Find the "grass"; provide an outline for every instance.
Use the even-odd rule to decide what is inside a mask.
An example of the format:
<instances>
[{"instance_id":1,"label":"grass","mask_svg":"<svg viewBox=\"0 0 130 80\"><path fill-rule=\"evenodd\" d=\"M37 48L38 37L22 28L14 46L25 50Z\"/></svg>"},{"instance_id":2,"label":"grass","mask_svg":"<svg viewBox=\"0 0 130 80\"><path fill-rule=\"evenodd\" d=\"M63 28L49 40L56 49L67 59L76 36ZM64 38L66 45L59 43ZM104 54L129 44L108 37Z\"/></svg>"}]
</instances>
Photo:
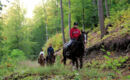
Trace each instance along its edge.
<instances>
[{"instance_id":1,"label":"grass","mask_svg":"<svg viewBox=\"0 0 130 80\"><path fill-rule=\"evenodd\" d=\"M114 78L118 78L119 76L111 69L105 69L99 68L103 65L101 64L107 62L104 60L98 61L94 60L93 59L91 63L85 62L84 63L84 67L80 71L74 70L73 72L72 67L72 66L68 64L65 67L60 61L60 57L57 57L57 59L56 63L52 66L46 66L42 67L38 65L36 61L31 63L28 61L27 60L23 62L21 66L21 63L15 63L16 67L11 67L13 68L8 67L4 68L6 67L1 68L0 70L6 70L6 74L0 75L2 79L3 78L6 76L8 76L12 74L16 73L18 74L13 77L23 76L29 74L36 74L33 76L28 76L20 80L36 80L34 79L40 80L40 78L48 76L48 79L53 80L70 80L70 78L71 76L73 80L112 80L113 76ZM124 80L122 79L126 80L130 77L128 76L121 76L120 75L120 79L117 80ZM11 69L13 70L8 70Z\"/></svg>"},{"instance_id":2,"label":"grass","mask_svg":"<svg viewBox=\"0 0 130 80\"><path fill-rule=\"evenodd\" d=\"M3 66L5 67L1 67L0 70L0 78L3 78L11 75L17 73L14 77L18 77L19 75L23 76L27 74L37 74L39 76L48 76L52 75L56 76L54 75L70 76L74 74L72 72L71 74L70 67L71 66L64 66L62 63L61 65L60 58L61 57L57 57L57 60L55 64L51 66L46 66L42 67L44 66L39 66L37 62L35 61L36 62L26 60L24 61L15 62L14 65L16 66L13 66L7 67L7 65L4 66L4 65L0 65L1 66ZM32 78L30 77L29 76L30 80L32 80L34 79L30 79ZM9 63L12 64L12 63L13 62Z\"/></svg>"}]
</instances>

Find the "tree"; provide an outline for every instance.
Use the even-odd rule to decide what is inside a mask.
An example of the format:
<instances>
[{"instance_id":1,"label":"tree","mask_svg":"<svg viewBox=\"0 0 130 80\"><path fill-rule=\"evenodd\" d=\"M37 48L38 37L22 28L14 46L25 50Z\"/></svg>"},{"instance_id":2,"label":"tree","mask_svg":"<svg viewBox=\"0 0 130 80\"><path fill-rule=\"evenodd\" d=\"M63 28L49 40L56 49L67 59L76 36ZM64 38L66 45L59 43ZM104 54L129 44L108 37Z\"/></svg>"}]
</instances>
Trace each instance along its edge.
<instances>
[{"instance_id":1,"label":"tree","mask_svg":"<svg viewBox=\"0 0 130 80\"><path fill-rule=\"evenodd\" d=\"M1 18L2 6L1 0L0 2L0 18Z\"/></svg>"},{"instance_id":2,"label":"tree","mask_svg":"<svg viewBox=\"0 0 130 80\"><path fill-rule=\"evenodd\" d=\"M20 23L22 23L24 18L23 15L24 15L21 10L19 2L18 1L13 3L12 2L13 6L8 10L8 14L4 15L3 17L4 17L3 21L3 25L6 27L2 27L3 29L2 37L3 35L4 37L3 44L7 44L2 47L7 50L4 51L10 50L9 51L13 49L20 49L21 48L19 42L21 42L22 38L21 40L21 37L23 33L21 33L22 24Z\"/></svg>"},{"instance_id":3,"label":"tree","mask_svg":"<svg viewBox=\"0 0 130 80\"><path fill-rule=\"evenodd\" d=\"M49 0L43 5L47 8L46 9L47 14L46 12L47 16L47 22L48 20L47 24L48 36L50 37L58 32L61 32L61 27L60 26L61 20L60 16L61 18L60 11L60 6L59 8L60 5L58 1L59 0ZM44 12L44 14L45 14L45 13ZM45 21L45 20L44 19L44 21Z\"/></svg>"},{"instance_id":4,"label":"tree","mask_svg":"<svg viewBox=\"0 0 130 80\"><path fill-rule=\"evenodd\" d=\"M56 28L56 32L58 32L59 21L59 17L58 14L59 16L59 11L58 0L56 0L55 3L56 8L55 15L56 20L55 24Z\"/></svg>"},{"instance_id":5,"label":"tree","mask_svg":"<svg viewBox=\"0 0 130 80\"><path fill-rule=\"evenodd\" d=\"M0 12L2 9L2 4L0 0Z\"/></svg>"},{"instance_id":6,"label":"tree","mask_svg":"<svg viewBox=\"0 0 130 80\"><path fill-rule=\"evenodd\" d=\"M106 33L106 31L104 25L104 15L103 8L103 4L102 0L98 0L98 9L99 21L101 33L101 38L103 38Z\"/></svg>"},{"instance_id":7,"label":"tree","mask_svg":"<svg viewBox=\"0 0 130 80\"><path fill-rule=\"evenodd\" d=\"M3 36L2 45L3 43L2 49L3 53L9 54L13 49L19 49L25 52L26 54L26 55L31 53L32 52L31 49L33 45L31 40L29 36L30 30L29 31L27 26L25 26L25 19L24 14L25 16L25 10L21 8L23 7L20 6L20 4L19 0L17 0L13 2L11 7L7 10L7 14L4 14L3 17L2 35Z\"/></svg>"},{"instance_id":8,"label":"tree","mask_svg":"<svg viewBox=\"0 0 130 80\"><path fill-rule=\"evenodd\" d=\"M46 15L44 11L42 6L39 6L35 7L34 11L34 15L33 19L30 19L32 20L28 22L32 24L28 25L29 26L31 27L32 31L31 30L32 35L31 33L32 36L31 41L36 44L33 44L36 46L33 46L33 50L32 54L34 55L38 55L41 50L42 47L45 43L47 38L46 35L46 23L45 19L46 21L45 16L46 18L45 14Z\"/></svg>"},{"instance_id":9,"label":"tree","mask_svg":"<svg viewBox=\"0 0 130 80\"><path fill-rule=\"evenodd\" d=\"M85 25L84 20L85 14L84 11L85 13L84 9L85 11L84 6L84 0L82 0L82 21L83 27L83 31L85 31Z\"/></svg>"},{"instance_id":10,"label":"tree","mask_svg":"<svg viewBox=\"0 0 130 80\"><path fill-rule=\"evenodd\" d=\"M69 31L69 36L70 36L71 23L71 4L70 0L68 0L69 12L68 19ZM69 37L69 38L70 38L71 37Z\"/></svg>"},{"instance_id":11,"label":"tree","mask_svg":"<svg viewBox=\"0 0 130 80\"><path fill-rule=\"evenodd\" d=\"M47 22L47 13L46 9L45 4L43 1L43 0L42 1L43 3L43 8L45 16L45 20L46 32L46 42L48 39L48 35Z\"/></svg>"},{"instance_id":12,"label":"tree","mask_svg":"<svg viewBox=\"0 0 130 80\"><path fill-rule=\"evenodd\" d=\"M2 50L2 45L3 47L2 42L2 38L3 40L2 33L2 19L0 19L0 61L3 55Z\"/></svg>"},{"instance_id":13,"label":"tree","mask_svg":"<svg viewBox=\"0 0 130 80\"><path fill-rule=\"evenodd\" d=\"M63 9L62 4L62 0L60 0L60 4L61 12L61 28L62 34L63 44L65 44L65 40L64 27L64 20Z\"/></svg>"},{"instance_id":14,"label":"tree","mask_svg":"<svg viewBox=\"0 0 130 80\"><path fill-rule=\"evenodd\" d=\"M3 4L1 0L0 3L0 15L4 6L5 8L7 5L8 4ZM9 3L9 1L7 0L5 1Z\"/></svg>"},{"instance_id":15,"label":"tree","mask_svg":"<svg viewBox=\"0 0 130 80\"><path fill-rule=\"evenodd\" d=\"M110 10L111 6L112 1L110 0L109 1L109 8Z\"/></svg>"},{"instance_id":16,"label":"tree","mask_svg":"<svg viewBox=\"0 0 130 80\"><path fill-rule=\"evenodd\" d=\"M105 4L106 12L107 17L111 16L109 14L109 9L108 5L107 0L105 0Z\"/></svg>"}]
</instances>

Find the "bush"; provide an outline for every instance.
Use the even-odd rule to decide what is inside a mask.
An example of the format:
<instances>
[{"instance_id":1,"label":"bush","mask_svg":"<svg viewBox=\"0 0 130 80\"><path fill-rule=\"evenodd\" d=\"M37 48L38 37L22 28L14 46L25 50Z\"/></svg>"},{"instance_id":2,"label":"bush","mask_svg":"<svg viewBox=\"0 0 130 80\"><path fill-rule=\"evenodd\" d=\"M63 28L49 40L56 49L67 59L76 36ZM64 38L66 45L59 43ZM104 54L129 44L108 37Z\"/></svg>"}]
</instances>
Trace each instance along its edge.
<instances>
[{"instance_id":1,"label":"bush","mask_svg":"<svg viewBox=\"0 0 130 80\"><path fill-rule=\"evenodd\" d=\"M15 60L18 60L16 59L21 60L22 60L26 58L25 55L25 53L21 50L17 49L13 49L15 50L12 50L10 57Z\"/></svg>"},{"instance_id":2,"label":"bush","mask_svg":"<svg viewBox=\"0 0 130 80\"><path fill-rule=\"evenodd\" d=\"M10 54L7 55L7 54L2 57L2 60L0 64L1 68L0 69L0 76L8 75L16 71L16 69L18 65L17 64L21 61L26 59L25 54L22 50L17 49L13 49L15 50L12 50Z\"/></svg>"},{"instance_id":3,"label":"bush","mask_svg":"<svg viewBox=\"0 0 130 80\"><path fill-rule=\"evenodd\" d=\"M47 52L47 48L48 48L50 43L51 43L54 49L55 50L62 49L63 46L62 33L57 33L47 41L43 48L45 52ZM69 38L69 33L68 32L69 28L67 27L65 30L65 34L66 42L68 42Z\"/></svg>"}]
</instances>

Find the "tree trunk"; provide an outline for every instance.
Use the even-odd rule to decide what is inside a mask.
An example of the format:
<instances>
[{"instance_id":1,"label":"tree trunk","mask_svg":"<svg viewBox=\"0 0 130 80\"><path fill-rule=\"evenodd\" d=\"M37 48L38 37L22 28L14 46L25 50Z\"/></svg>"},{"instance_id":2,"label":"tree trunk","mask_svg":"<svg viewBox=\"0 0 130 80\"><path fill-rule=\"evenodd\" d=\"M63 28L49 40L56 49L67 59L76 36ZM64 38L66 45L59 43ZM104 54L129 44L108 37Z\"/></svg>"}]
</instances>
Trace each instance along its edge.
<instances>
[{"instance_id":1,"label":"tree trunk","mask_svg":"<svg viewBox=\"0 0 130 80\"><path fill-rule=\"evenodd\" d=\"M107 2L107 0L105 0L105 4L106 12L107 17L109 17L109 8Z\"/></svg>"},{"instance_id":2,"label":"tree trunk","mask_svg":"<svg viewBox=\"0 0 130 80\"><path fill-rule=\"evenodd\" d=\"M68 19L69 31L69 36L70 36L71 23L71 4L70 0L68 0L69 13L68 17L69 21ZM70 38L71 37L69 37L69 38Z\"/></svg>"},{"instance_id":3,"label":"tree trunk","mask_svg":"<svg viewBox=\"0 0 130 80\"><path fill-rule=\"evenodd\" d=\"M45 9L44 7L45 17L45 22L46 34L46 42L48 39L48 34L47 23L47 14Z\"/></svg>"},{"instance_id":4,"label":"tree trunk","mask_svg":"<svg viewBox=\"0 0 130 80\"><path fill-rule=\"evenodd\" d=\"M44 5L44 2L43 5L43 10L45 14L45 22L46 34L46 42L48 39L48 35L47 22L47 14L46 9ZM43 0L42 1L43 3Z\"/></svg>"},{"instance_id":5,"label":"tree trunk","mask_svg":"<svg viewBox=\"0 0 130 80\"><path fill-rule=\"evenodd\" d=\"M56 28L56 32L58 32L58 0L56 0L55 7L56 5L55 17L56 19L55 22L56 20L55 24Z\"/></svg>"},{"instance_id":6,"label":"tree trunk","mask_svg":"<svg viewBox=\"0 0 130 80\"><path fill-rule=\"evenodd\" d=\"M82 19L83 31L85 31L85 27L84 20L85 15L84 12L84 0L82 0L82 12L83 10L82 15Z\"/></svg>"},{"instance_id":7,"label":"tree trunk","mask_svg":"<svg viewBox=\"0 0 130 80\"><path fill-rule=\"evenodd\" d=\"M0 0L0 11L2 11L2 4Z\"/></svg>"},{"instance_id":8,"label":"tree trunk","mask_svg":"<svg viewBox=\"0 0 130 80\"><path fill-rule=\"evenodd\" d=\"M60 13L60 10L58 9L60 9L58 4L58 0L56 0L56 10L57 8L56 13L56 20L57 28L57 32L59 32L59 28L61 23L60 18L59 14L60 15L59 11Z\"/></svg>"},{"instance_id":9,"label":"tree trunk","mask_svg":"<svg viewBox=\"0 0 130 80\"><path fill-rule=\"evenodd\" d=\"M111 9L112 2L113 1L109 0L109 9ZM110 15L110 14L109 13L109 15Z\"/></svg>"},{"instance_id":10,"label":"tree trunk","mask_svg":"<svg viewBox=\"0 0 130 80\"><path fill-rule=\"evenodd\" d=\"M45 25L46 29L46 42L48 39L48 33L47 24L47 15L46 15L45 19L46 21L45 23L46 27Z\"/></svg>"},{"instance_id":11,"label":"tree trunk","mask_svg":"<svg viewBox=\"0 0 130 80\"><path fill-rule=\"evenodd\" d=\"M61 12L61 29L62 33L63 45L65 44L65 40L64 27L64 19L63 21L64 18L62 5L62 0L60 0L60 4Z\"/></svg>"},{"instance_id":12,"label":"tree trunk","mask_svg":"<svg viewBox=\"0 0 130 80\"><path fill-rule=\"evenodd\" d=\"M106 31L104 25L104 18L103 5L102 0L98 0L98 10L99 20L101 33L101 38L103 38L106 33Z\"/></svg>"}]
</instances>

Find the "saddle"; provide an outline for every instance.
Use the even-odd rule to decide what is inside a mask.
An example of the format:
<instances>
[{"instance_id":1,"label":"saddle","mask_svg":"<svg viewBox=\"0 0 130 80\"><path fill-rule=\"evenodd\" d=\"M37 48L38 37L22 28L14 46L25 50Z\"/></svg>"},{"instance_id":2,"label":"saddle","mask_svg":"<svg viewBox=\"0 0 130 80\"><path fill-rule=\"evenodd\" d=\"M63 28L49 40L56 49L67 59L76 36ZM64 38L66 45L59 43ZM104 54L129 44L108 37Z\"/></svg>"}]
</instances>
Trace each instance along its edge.
<instances>
[{"instance_id":1,"label":"saddle","mask_svg":"<svg viewBox=\"0 0 130 80\"><path fill-rule=\"evenodd\" d=\"M67 44L69 45L65 46L67 52L72 51L75 47L76 49L76 47L78 43L78 41L77 40L73 40L70 45L68 42Z\"/></svg>"}]
</instances>

